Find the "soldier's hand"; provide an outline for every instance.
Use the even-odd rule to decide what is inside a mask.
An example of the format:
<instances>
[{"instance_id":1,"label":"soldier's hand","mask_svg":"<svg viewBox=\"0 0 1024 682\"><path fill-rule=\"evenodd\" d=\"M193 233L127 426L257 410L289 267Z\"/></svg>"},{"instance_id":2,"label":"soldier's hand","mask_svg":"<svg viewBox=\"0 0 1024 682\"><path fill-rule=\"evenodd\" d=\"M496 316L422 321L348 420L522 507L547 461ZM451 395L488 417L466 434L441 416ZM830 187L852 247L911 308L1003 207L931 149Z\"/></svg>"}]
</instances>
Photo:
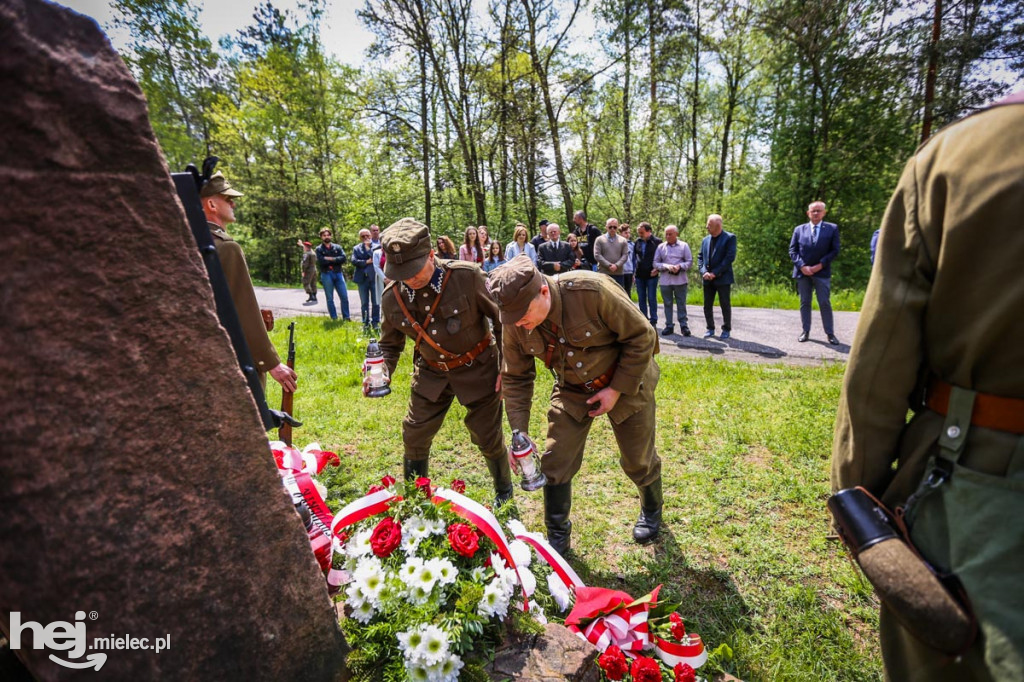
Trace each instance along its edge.
<instances>
[{"instance_id":1,"label":"soldier's hand","mask_svg":"<svg viewBox=\"0 0 1024 682\"><path fill-rule=\"evenodd\" d=\"M596 403L599 404L597 408L588 412L589 417L596 417L606 413L612 410L616 404L621 394L619 391L611 387L607 387L599 391L586 401L588 405Z\"/></svg>"},{"instance_id":2,"label":"soldier's hand","mask_svg":"<svg viewBox=\"0 0 1024 682\"><path fill-rule=\"evenodd\" d=\"M369 373L365 371L362 383L362 391L365 397L367 396L370 389L370 380ZM390 376L385 376L384 379L386 385L388 385L392 382Z\"/></svg>"},{"instance_id":3,"label":"soldier's hand","mask_svg":"<svg viewBox=\"0 0 1024 682\"><path fill-rule=\"evenodd\" d=\"M282 362L276 367L270 370L271 377L280 384L284 392L295 393L297 386L297 373Z\"/></svg>"}]
</instances>

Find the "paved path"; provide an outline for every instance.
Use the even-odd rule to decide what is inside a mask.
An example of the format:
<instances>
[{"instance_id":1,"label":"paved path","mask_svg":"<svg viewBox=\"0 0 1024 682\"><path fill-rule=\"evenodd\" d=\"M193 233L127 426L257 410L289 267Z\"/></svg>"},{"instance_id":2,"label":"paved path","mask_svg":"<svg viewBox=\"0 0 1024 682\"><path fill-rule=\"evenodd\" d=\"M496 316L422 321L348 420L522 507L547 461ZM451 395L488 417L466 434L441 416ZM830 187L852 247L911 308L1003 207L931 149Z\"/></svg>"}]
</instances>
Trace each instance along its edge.
<instances>
[{"instance_id":1,"label":"paved path","mask_svg":"<svg viewBox=\"0 0 1024 682\"><path fill-rule=\"evenodd\" d=\"M696 335L686 338L677 333L668 337L660 337L662 353L691 357L714 357L747 362L777 362L800 365L845 362L848 356L859 313L851 312L835 312L835 332L842 343L837 346L829 345L821 328L819 312L813 311L811 338L808 342L800 343L796 340L801 330L799 311L755 308L734 308L732 338L724 341L718 338L704 339L700 337L705 328L702 307L690 305L688 309L690 327ZM300 289L287 289L256 287L256 294L261 306L273 310L277 317L291 317L299 315L328 315L323 290L318 290L318 303L314 305L303 305L307 295ZM357 321L361 319L358 292L351 289L348 293L352 318ZM716 319L720 324L720 313L716 306Z\"/></svg>"}]
</instances>

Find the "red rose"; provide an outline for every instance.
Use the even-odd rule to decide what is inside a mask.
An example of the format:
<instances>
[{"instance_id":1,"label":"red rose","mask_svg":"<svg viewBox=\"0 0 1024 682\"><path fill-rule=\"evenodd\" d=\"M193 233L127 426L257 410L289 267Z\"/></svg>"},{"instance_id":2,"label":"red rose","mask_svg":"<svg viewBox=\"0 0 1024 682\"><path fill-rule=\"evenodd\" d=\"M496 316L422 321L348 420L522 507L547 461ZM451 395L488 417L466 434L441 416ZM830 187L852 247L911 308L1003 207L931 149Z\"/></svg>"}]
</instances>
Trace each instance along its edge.
<instances>
[{"instance_id":1,"label":"red rose","mask_svg":"<svg viewBox=\"0 0 1024 682\"><path fill-rule=\"evenodd\" d=\"M696 682L696 675L694 669L689 665L685 663L678 663L673 670L675 677L675 682Z\"/></svg>"},{"instance_id":2,"label":"red rose","mask_svg":"<svg viewBox=\"0 0 1024 682\"><path fill-rule=\"evenodd\" d=\"M396 479L390 475L386 475L381 479L381 483L382 483L384 487L391 487L395 483Z\"/></svg>"},{"instance_id":3,"label":"red rose","mask_svg":"<svg viewBox=\"0 0 1024 682\"><path fill-rule=\"evenodd\" d=\"M415 482L416 488L422 492L426 497L430 497L432 493L431 482L430 478L424 477L418 477Z\"/></svg>"},{"instance_id":4,"label":"red rose","mask_svg":"<svg viewBox=\"0 0 1024 682\"><path fill-rule=\"evenodd\" d=\"M685 626L681 617L677 612L673 612L670 616L670 627L672 635L677 641L682 641L686 634Z\"/></svg>"},{"instance_id":5,"label":"red rose","mask_svg":"<svg viewBox=\"0 0 1024 682\"><path fill-rule=\"evenodd\" d=\"M381 558L386 558L400 545L402 534L400 525L391 517L385 517L375 528L371 536L371 547L374 554Z\"/></svg>"},{"instance_id":6,"label":"red rose","mask_svg":"<svg viewBox=\"0 0 1024 682\"><path fill-rule=\"evenodd\" d=\"M618 646L613 645L608 647L598 660L599 666L603 669L609 680L615 681L622 680L625 674L630 670L625 656Z\"/></svg>"},{"instance_id":7,"label":"red rose","mask_svg":"<svg viewBox=\"0 0 1024 682\"><path fill-rule=\"evenodd\" d=\"M653 659L646 657L637 657L633 662L630 673L634 682L661 682L662 678L660 665Z\"/></svg>"},{"instance_id":8,"label":"red rose","mask_svg":"<svg viewBox=\"0 0 1024 682\"><path fill-rule=\"evenodd\" d=\"M451 489L456 492L460 494L465 492L466 486L465 482L460 479L454 479L451 483Z\"/></svg>"},{"instance_id":9,"label":"red rose","mask_svg":"<svg viewBox=\"0 0 1024 682\"><path fill-rule=\"evenodd\" d=\"M477 534L468 524L456 523L450 526L448 532L448 537L451 547L459 554L468 558L473 556L479 548L479 540Z\"/></svg>"},{"instance_id":10,"label":"red rose","mask_svg":"<svg viewBox=\"0 0 1024 682\"><path fill-rule=\"evenodd\" d=\"M367 494L372 494L380 491L385 489L384 486L377 484L373 484L368 490Z\"/></svg>"}]
</instances>

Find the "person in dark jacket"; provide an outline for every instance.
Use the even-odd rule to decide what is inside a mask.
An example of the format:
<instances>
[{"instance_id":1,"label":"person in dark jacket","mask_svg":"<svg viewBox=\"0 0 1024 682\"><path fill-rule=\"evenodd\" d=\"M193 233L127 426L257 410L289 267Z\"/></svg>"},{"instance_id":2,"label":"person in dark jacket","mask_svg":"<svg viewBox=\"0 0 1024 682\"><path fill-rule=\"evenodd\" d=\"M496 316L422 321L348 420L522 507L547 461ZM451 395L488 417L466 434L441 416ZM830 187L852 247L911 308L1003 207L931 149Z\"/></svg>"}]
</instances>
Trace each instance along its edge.
<instances>
[{"instance_id":1,"label":"person in dark jacket","mask_svg":"<svg viewBox=\"0 0 1024 682\"><path fill-rule=\"evenodd\" d=\"M380 321L380 308L375 297L375 284L376 276L373 264L373 242L370 230L364 229L359 232L360 243L353 248L352 260L354 268L353 280L358 286L360 301L362 323L365 328L378 328Z\"/></svg>"},{"instance_id":2,"label":"person in dark jacket","mask_svg":"<svg viewBox=\"0 0 1024 682\"><path fill-rule=\"evenodd\" d=\"M723 230L723 221L721 215L711 214L708 218L706 226L708 234L703 240L699 254L699 271L703 279L704 311L707 328L704 338L714 337L715 326L713 309L715 296L719 298L723 318L722 331L722 338L729 338L731 331L731 286L734 282L733 267L737 248L735 235Z\"/></svg>"}]
</instances>

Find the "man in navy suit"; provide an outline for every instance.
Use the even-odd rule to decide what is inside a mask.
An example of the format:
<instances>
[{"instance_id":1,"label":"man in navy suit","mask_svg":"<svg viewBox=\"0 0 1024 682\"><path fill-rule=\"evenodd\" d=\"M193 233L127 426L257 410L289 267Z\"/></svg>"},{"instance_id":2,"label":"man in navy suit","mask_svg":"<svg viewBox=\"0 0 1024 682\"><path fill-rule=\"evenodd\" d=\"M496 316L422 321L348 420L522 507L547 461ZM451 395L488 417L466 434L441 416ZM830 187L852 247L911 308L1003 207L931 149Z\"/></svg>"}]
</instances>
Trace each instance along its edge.
<instances>
[{"instance_id":1,"label":"man in navy suit","mask_svg":"<svg viewBox=\"0 0 1024 682\"><path fill-rule=\"evenodd\" d=\"M791 238L789 253L794 266L793 277L797 279L802 327L802 332L798 339L800 343L808 340L811 324L811 295L813 290L819 305L824 330L830 344L838 345L840 340L834 335L833 316L830 300L831 263L840 253L840 240L837 225L823 221L827 210L824 202L817 201L809 204L807 212L809 222L796 227Z\"/></svg>"},{"instance_id":2,"label":"man in navy suit","mask_svg":"<svg viewBox=\"0 0 1024 682\"><path fill-rule=\"evenodd\" d=\"M734 281L732 264L736 256L736 238L734 234L724 231L722 216L712 213L708 218L706 225L708 235L703 240L698 257L700 273L703 279L704 311L707 329L703 338L713 337L715 328L713 308L716 294L718 295L723 319L721 339L729 339L731 332L731 286Z\"/></svg>"}]
</instances>

